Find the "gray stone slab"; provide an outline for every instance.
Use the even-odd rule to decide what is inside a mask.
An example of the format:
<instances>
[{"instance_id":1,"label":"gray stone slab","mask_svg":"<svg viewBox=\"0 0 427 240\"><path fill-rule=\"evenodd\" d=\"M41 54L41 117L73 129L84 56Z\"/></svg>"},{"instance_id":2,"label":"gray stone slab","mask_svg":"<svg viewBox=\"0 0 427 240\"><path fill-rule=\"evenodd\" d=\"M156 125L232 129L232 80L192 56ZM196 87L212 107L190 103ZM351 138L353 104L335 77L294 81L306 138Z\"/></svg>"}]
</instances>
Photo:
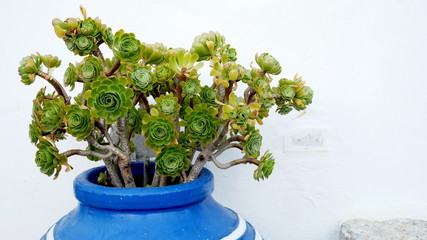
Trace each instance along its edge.
<instances>
[{"instance_id":1,"label":"gray stone slab","mask_svg":"<svg viewBox=\"0 0 427 240\"><path fill-rule=\"evenodd\" d=\"M342 224L341 229L340 236L339 240L427 240L427 221L411 219L405 219L397 219L382 221L374 221L362 219L354 219L346 222Z\"/></svg>"}]
</instances>

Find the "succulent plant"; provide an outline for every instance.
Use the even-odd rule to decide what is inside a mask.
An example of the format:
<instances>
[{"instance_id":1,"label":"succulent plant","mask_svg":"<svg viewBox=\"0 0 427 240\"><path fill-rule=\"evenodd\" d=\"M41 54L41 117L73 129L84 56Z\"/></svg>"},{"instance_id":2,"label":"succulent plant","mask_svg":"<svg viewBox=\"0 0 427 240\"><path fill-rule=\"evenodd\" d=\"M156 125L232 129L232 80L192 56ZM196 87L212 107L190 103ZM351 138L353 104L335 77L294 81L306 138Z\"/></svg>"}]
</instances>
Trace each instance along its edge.
<instances>
[{"instance_id":1,"label":"succulent plant","mask_svg":"<svg viewBox=\"0 0 427 240\"><path fill-rule=\"evenodd\" d=\"M179 109L180 109L180 105L178 104L178 100L173 94L169 94L167 95L163 95L155 99L157 106L159 110L167 115L173 115L177 114Z\"/></svg>"},{"instance_id":2,"label":"succulent plant","mask_svg":"<svg viewBox=\"0 0 427 240\"><path fill-rule=\"evenodd\" d=\"M75 85L75 84L79 79L79 78L76 67L72 64L70 63L68 68L66 70L64 74L64 84L65 86L69 86L71 87L71 91L74 89Z\"/></svg>"},{"instance_id":3,"label":"succulent plant","mask_svg":"<svg viewBox=\"0 0 427 240\"><path fill-rule=\"evenodd\" d=\"M186 126L186 130L191 140L200 142L204 145L206 145L213 140L217 136L218 128L223 122L217 118L216 115L218 113L217 109L207 107L207 104L198 104L192 109L188 107L185 111L186 111L185 121L181 121L181 125Z\"/></svg>"},{"instance_id":4,"label":"succulent plant","mask_svg":"<svg viewBox=\"0 0 427 240\"><path fill-rule=\"evenodd\" d=\"M91 90L85 91L85 97L88 101L88 105L91 109L91 114L96 118L104 118L108 124L114 123L118 118L122 118L126 116L128 110L132 107L132 103L131 99L133 96L133 91L130 89L125 87L126 80L122 78L114 78L110 79L104 76L101 76L95 81L91 85Z\"/></svg>"},{"instance_id":5,"label":"succulent plant","mask_svg":"<svg viewBox=\"0 0 427 240\"><path fill-rule=\"evenodd\" d=\"M274 158L271 153L267 151L267 153L266 151L262 157L261 157L258 168L254 171L254 175L253 175L255 180L259 181L260 179L264 180L264 179L269 177L271 174L273 170L275 162Z\"/></svg>"},{"instance_id":6,"label":"succulent plant","mask_svg":"<svg viewBox=\"0 0 427 240\"><path fill-rule=\"evenodd\" d=\"M190 163L191 163L188 157L191 153L186 149L179 145L174 145L162 149L162 150L156 157L155 161L157 164L157 169L159 173L164 176L175 177L180 177L181 171L185 171L189 169Z\"/></svg>"},{"instance_id":7,"label":"succulent plant","mask_svg":"<svg viewBox=\"0 0 427 240\"><path fill-rule=\"evenodd\" d=\"M260 155L260 151L262 143L262 137L259 131L255 130L253 131L251 131L249 135L245 138L246 140L245 144L244 145L244 150L247 156L251 157L256 158Z\"/></svg>"},{"instance_id":8,"label":"succulent plant","mask_svg":"<svg viewBox=\"0 0 427 240\"><path fill-rule=\"evenodd\" d=\"M268 53L256 54L255 59L260 68L251 65L247 68L237 63L237 50L226 43L224 36L217 32L211 31L196 36L190 49L168 48L161 43L145 43L136 38L135 34L120 30L115 33L98 18L88 17L85 9L81 7L82 18L53 19L52 23L54 32L75 55L85 56L79 63L68 64L63 77L63 85L75 89L81 89L73 96L69 96L60 82L51 73L62 64L57 56L36 53L25 57L20 61L18 72L24 84L31 85L37 77L43 78L54 88L54 92L47 93L45 87L40 90L33 101L32 119L29 128L30 141L37 146L36 163L42 172L56 178L63 167L69 171L68 158L74 155L86 156L89 160L96 161L103 159L109 172L99 175L100 184L112 184L117 187L137 187L131 169L131 155L135 150L135 145L129 140L137 134L144 134L145 145L154 152L156 169L149 186L163 186L175 182L190 182L197 178L206 162L212 162L220 168L225 169L240 164L250 163L258 166L253 175L256 180L265 179L271 175L275 160L268 150L261 156L262 137L256 126L263 124L274 105L278 114L287 114L294 109L301 111L312 103L313 91L297 74L293 79L281 78L277 81L271 76L280 74L282 69L278 61ZM87 147L60 152L55 143L70 136L87 143ZM240 149L243 158L225 163L219 162L216 158L229 149ZM206 62L212 82L206 83L200 71ZM114 55L104 59L102 44L107 45Z\"/></svg>"},{"instance_id":9,"label":"succulent plant","mask_svg":"<svg viewBox=\"0 0 427 240\"><path fill-rule=\"evenodd\" d=\"M115 33L114 38L113 47L113 51L116 57L120 60L126 62L137 62L140 58L141 60L141 45L140 41L136 39L134 34L132 33L125 33L124 30L119 30L119 31Z\"/></svg>"},{"instance_id":10,"label":"succulent plant","mask_svg":"<svg viewBox=\"0 0 427 240\"><path fill-rule=\"evenodd\" d=\"M90 136L94 128L94 120L91 116L90 111L89 109L82 109L80 106L76 105L71 105L65 117L65 119L67 127L67 132L73 136L79 141L83 141L86 137Z\"/></svg>"},{"instance_id":11,"label":"succulent plant","mask_svg":"<svg viewBox=\"0 0 427 240\"><path fill-rule=\"evenodd\" d=\"M263 53L261 54L257 54L255 58L257 63L261 68L261 69L267 73L274 74L272 75L277 75L281 73L282 69L279 63L274 57L267 53Z\"/></svg>"},{"instance_id":12,"label":"succulent plant","mask_svg":"<svg viewBox=\"0 0 427 240\"><path fill-rule=\"evenodd\" d=\"M193 53L196 53L199 57L199 61L208 59L208 58L213 56L217 54L218 49L222 47L225 43L225 37L219 33L217 32L209 31L211 32L201 34L201 35L195 37L195 38L190 51Z\"/></svg>"},{"instance_id":13,"label":"succulent plant","mask_svg":"<svg viewBox=\"0 0 427 240\"><path fill-rule=\"evenodd\" d=\"M139 67L141 68L137 68L133 73L132 71L131 78L132 82L138 91L139 90L143 92L146 92L152 89L154 84L156 81L155 75L152 73L149 67Z\"/></svg>"},{"instance_id":14,"label":"succulent plant","mask_svg":"<svg viewBox=\"0 0 427 240\"><path fill-rule=\"evenodd\" d=\"M148 114L144 115L143 120L142 132L146 138L145 144L153 150L153 151L158 152L163 148L173 143L176 143L177 132L175 130L175 124L173 123L174 119L170 116L167 116L161 113L149 115Z\"/></svg>"},{"instance_id":15,"label":"succulent plant","mask_svg":"<svg viewBox=\"0 0 427 240\"><path fill-rule=\"evenodd\" d=\"M59 173L61 170L63 165L67 167L67 171L72 167L68 165L66 156L64 156L59 154L58 149L49 141L44 139L40 139L39 143L37 144L38 150L36 153L36 157L35 161L41 172L49 176L53 175L55 172L55 178L58 177Z\"/></svg>"}]
</instances>

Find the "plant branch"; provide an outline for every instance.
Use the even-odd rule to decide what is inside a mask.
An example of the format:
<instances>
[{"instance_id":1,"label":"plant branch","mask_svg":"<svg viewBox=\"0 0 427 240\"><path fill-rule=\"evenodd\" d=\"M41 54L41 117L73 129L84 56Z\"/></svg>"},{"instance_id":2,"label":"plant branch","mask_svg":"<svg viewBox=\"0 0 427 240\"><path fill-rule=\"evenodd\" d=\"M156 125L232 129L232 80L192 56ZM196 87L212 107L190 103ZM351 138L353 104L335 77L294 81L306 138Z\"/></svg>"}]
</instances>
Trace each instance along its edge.
<instances>
[{"instance_id":1,"label":"plant branch","mask_svg":"<svg viewBox=\"0 0 427 240\"><path fill-rule=\"evenodd\" d=\"M230 119L227 119L219 132L218 138L214 141L214 146L218 146L221 142L226 134L227 134L228 130L229 122L230 124Z\"/></svg>"},{"instance_id":2,"label":"plant branch","mask_svg":"<svg viewBox=\"0 0 427 240\"><path fill-rule=\"evenodd\" d=\"M150 113L150 107L146 96L144 96L146 95L142 93L140 99L140 106L142 106L143 105L146 112L149 113Z\"/></svg>"},{"instance_id":3,"label":"plant branch","mask_svg":"<svg viewBox=\"0 0 427 240\"><path fill-rule=\"evenodd\" d=\"M43 78L49 82L55 89L64 99L66 105L70 105L71 104L70 99L62 85L52 76L48 74L41 71L40 71L36 73L38 74L37 75Z\"/></svg>"},{"instance_id":4,"label":"plant branch","mask_svg":"<svg viewBox=\"0 0 427 240\"><path fill-rule=\"evenodd\" d=\"M119 60L116 60L113 65L111 69L110 69L106 72L105 73L106 76L108 77L115 73L116 71L116 70L120 67L121 63Z\"/></svg>"},{"instance_id":5,"label":"plant branch","mask_svg":"<svg viewBox=\"0 0 427 240\"><path fill-rule=\"evenodd\" d=\"M258 166L259 165L259 161L253 158L243 158L234 160L227 163L222 163L217 160L215 156L211 156L211 158L213 162L218 168L223 169L227 169L233 166L240 164L246 164L248 163L253 164Z\"/></svg>"},{"instance_id":6,"label":"plant branch","mask_svg":"<svg viewBox=\"0 0 427 240\"><path fill-rule=\"evenodd\" d=\"M244 148L241 144L235 143L230 143L230 144L222 148L221 148L214 153L214 156L217 157L221 154L228 149L235 148L239 148L237 149L243 150Z\"/></svg>"},{"instance_id":7,"label":"plant branch","mask_svg":"<svg viewBox=\"0 0 427 240\"><path fill-rule=\"evenodd\" d=\"M102 63L104 68L104 72L108 71L107 65L104 57L100 49L99 48L100 43L99 45L98 43L98 45L94 52L94 55L100 59Z\"/></svg>"},{"instance_id":8,"label":"plant branch","mask_svg":"<svg viewBox=\"0 0 427 240\"><path fill-rule=\"evenodd\" d=\"M110 134L109 134L107 129L102 125L102 123L96 120L95 121L95 125L103 134L106 138L109 144L113 144L113 141Z\"/></svg>"},{"instance_id":9,"label":"plant branch","mask_svg":"<svg viewBox=\"0 0 427 240\"><path fill-rule=\"evenodd\" d=\"M112 156L113 152L111 152L111 151L106 154L103 154L95 151L87 150L76 149L72 149L62 153L60 154L68 157L75 155L86 156L91 156L99 158L108 158Z\"/></svg>"}]
</instances>

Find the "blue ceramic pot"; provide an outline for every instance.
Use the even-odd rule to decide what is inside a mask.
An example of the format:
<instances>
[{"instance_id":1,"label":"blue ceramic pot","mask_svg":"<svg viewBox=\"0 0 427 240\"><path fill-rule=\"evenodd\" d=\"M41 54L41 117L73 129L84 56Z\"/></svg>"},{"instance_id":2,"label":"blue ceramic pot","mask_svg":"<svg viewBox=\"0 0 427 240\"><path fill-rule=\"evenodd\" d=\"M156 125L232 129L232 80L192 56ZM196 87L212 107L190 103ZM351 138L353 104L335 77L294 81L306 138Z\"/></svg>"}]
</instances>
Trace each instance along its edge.
<instances>
[{"instance_id":1,"label":"blue ceramic pot","mask_svg":"<svg viewBox=\"0 0 427 240\"><path fill-rule=\"evenodd\" d=\"M229 240L261 240L262 238L249 223L233 211L223 206L214 200L211 195L214 188L214 179L212 173L204 168L199 178L193 182L182 184L156 188L114 188L97 185L96 180L100 171L105 171L105 167L97 167L84 172L77 177L74 182L74 193L79 202L78 206L52 226L41 239L46 240L54 239L59 240L130 240L134 239L165 240L214 240L218 239ZM143 175L143 163L135 163L132 169L134 175ZM152 167L151 172L155 171Z\"/></svg>"}]
</instances>

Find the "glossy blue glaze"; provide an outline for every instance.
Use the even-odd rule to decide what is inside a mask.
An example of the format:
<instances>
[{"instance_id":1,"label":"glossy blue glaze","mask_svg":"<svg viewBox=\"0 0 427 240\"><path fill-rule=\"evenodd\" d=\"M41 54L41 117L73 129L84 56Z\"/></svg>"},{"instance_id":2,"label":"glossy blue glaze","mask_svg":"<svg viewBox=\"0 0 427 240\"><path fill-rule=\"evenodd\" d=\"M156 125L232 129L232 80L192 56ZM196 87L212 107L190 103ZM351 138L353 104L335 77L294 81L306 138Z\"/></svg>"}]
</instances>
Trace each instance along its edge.
<instances>
[{"instance_id":1,"label":"glossy blue glaze","mask_svg":"<svg viewBox=\"0 0 427 240\"><path fill-rule=\"evenodd\" d=\"M79 202L78 206L60 220L43 236L42 240L56 239L65 240L124 239L177 240L206 239L213 240L220 239L229 240L240 239L245 240L262 239L256 232L252 226L240 217L233 211L217 203L211 196L214 187L212 173L205 168L198 179L189 183L156 188L114 188L97 185L96 180L100 171L105 171L105 167L98 167L87 171L79 175L74 182L74 189L75 195ZM143 163L135 163L132 168L134 175L142 175ZM151 172L155 171L152 167Z\"/></svg>"}]
</instances>

